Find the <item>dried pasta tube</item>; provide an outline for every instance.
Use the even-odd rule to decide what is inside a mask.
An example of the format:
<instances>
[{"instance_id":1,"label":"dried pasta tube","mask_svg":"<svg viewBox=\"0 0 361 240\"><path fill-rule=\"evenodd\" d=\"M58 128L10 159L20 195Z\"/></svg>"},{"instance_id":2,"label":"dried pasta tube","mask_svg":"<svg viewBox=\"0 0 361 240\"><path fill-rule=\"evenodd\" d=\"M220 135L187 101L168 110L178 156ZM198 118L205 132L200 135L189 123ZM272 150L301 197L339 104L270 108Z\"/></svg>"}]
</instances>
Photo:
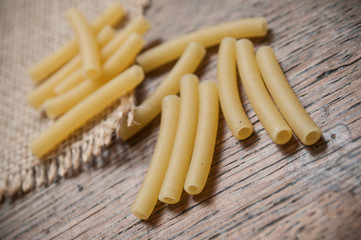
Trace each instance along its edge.
<instances>
[{"instance_id":1,"label":"dried pasta tube","mask_svg":"<svg viewBox=\"0 0 361 240\"><path fill-rule=\"evenodd\" d=\"M276 144L284 144L288 142L292 135L292 131L277 109L268 93L260 74L258 68L252 42L247 39L240 39L236 45L236 51L238 68L241 78L241 80L249 100L257 116L269 135Z\"/></svg>"},{"instance_id":2,"label":"dried pasta tube","mask_svg":"<svg viewBox=\"0 0 361 240\"><path fill-rule=\"evenodd\" d=\"M143 15L139 15L120 31L113 40L108 43L101 51L101 56L106 59L110 57L126 40L133 32L137 33L142 36L145 32L149 30L150 26L151 26L149 22Z\"/></svg>"},{"instance_id":3,"label":"dried pasta tube","mask_svg":"<svg viewBox=\"0 0 361 240\"><path fill-rule=\"evenodd\" d=\"M29 67L28 72L29 75L35 83L37 83L43 80L58 69L74 56L78 53L78 45L75 37L57 50L53 52L47 56L37 63ZM124 15L124 11L122 7L119 3L115 2L110 5L108 9L107 9L93 21L92 26L94 33L98 33L104 26L109 25L114 26L122 19Z\"/></svg>"},{"instance_id":4,"label":"dried pasta tube","mask_svg":"<svg viewBox=\"0 0 361 240\"><path fill-rule=\"evenodd\" d=\"M98 88L114 77L118 74L123 71L134 61L135 57L140 51L144 44L144 39L140 35L136 33L132 33L121 47L119 47L115 53L104 63L103 68L103 73L100 79L87 79L65 93L47 100L44 102L43 106L46 113L49 117L56 117L66 112L93 92Z\"/></svg>"},{"instance_id":5,"label":"dried pasta tube","mask_svg":"<svg viewBox=\"0 0 361 240\"><path fill-rule=\"evenodd\" d=\"M169 160L172 150L174 140L178 123L179 113L179 97L173 95L163 98L162 104L161 123L157 142L146 176L136 197L131 208L132 213L139 218L144 219L148 219L152 212L157 202L159 193L167 170Z\"/></svg>"},{"instance_id":6,"label":"dried pasta tube","mask_svg":"<svg viewBox=\"0 0 361 240\"><path fill-rule=\"evenodd\" d=\"M168 166L162 185L159 195L159 200L165 203L172 204L177 203L180 199L192 154L197 129L198 113L198 86L199 80L194 74L187 74L182 77L180 84L180 107L178 124L174 141L173 147Z\"/></svg>"},{"instance_id":7,"label":"dried pasta tube","mask_svg":"<svg viewBox=\"0 0 361 240\"><path fill-rule=\"evenodd\" d=\"M188 46L184 52L181 57L174 66L170 72L160 85L156 88L154 92L148 97L135 109L134 116L134 120L137 124L131 126L127 126L127 121L122 121L120 131L120 136L123 140L127 140L138 132L144 127L160 113L161 109L161 102L164 97L168 95L177 94L179 91L179 83L182 76L186 74L191 73L195 71L202 60L205 54L205 49L200 44L192 42Z\"/></svg>"},{"instance_id":8,"label":"dried pasta tube","mask_svg":"<svg viewBox=\"0 0 361 240\"><path fill-rule=\"evenodd\" d=\"M321 131L305 110L290 86L277 60L272 48L266 46L260 48L256 53L256 57L259 68L266 85L272 97L279 109L285 119L302 143L306 145L311 145L317 142L321 136Z\"/></svg>"},{"instance_id":9,"label":"dried pasta tube","mask_svg":"<svg viewBox=\"0 0 361 240\"><path fill-rule=\"evenodd\" d=\"M55 86L54 91L57 95L60 95L68 91L82 82L86 79L83 75L82 73L82 69L80 68L79 68L71 74L65 78L58 84Z\"/></svg>"},{"instance_id":10,"label":"dried pasta tube","mask_svg":"<svg viewBox=\"0 0 361 240\"><path fill-rule=\"evenodd\" d=\"M160 66L178 58L182 53L190 41L194 41L200 43L203 47L208 47L219 44L224 37L245 38L265 36L268 28L266 19L262 17L258 17L256 18L241 19L239 20L225 23L209 27L193 32L164 43L148 50L137 57L137 61L143 68L145 72L149 72L154 69Z\"/></svg>"},{"instance_id":11,"label":"dried pasta tube","mask_svg":"<svg viewBox=\"0 0 361 240\"><path fill-rule=\"evenodd\" d=\"M92 30L96 33L100 31L105 25L116 26L119 22L120 20L124 18L125 14L125 12L122 6L119 2L112 2L107 9L98 16L91 24Z\"/></svg>"},{"instance_id":12,"label":"dried pasta tube","mask_svg":"<svg viewBox=\"0 0 361 240\"><path fill-rule=\"evenodd\" d=\"M202 191L206 183L211 166L216 140L218 125L219 109L217 87L214 82L208 80L201 83L199 87L199 111L197 129L195 141L191 160L184 186L185 191L190 194L197 194Z\"/></svg>"},{"instance_id":13,"label":"dried pasta tube","mask_svg":"<svg viewBox=\"0 0 361 240\"><path fill-rule=\"evenodd\" d=\"M84 77L94 79L101 75L101 65L99 53L99 49L93 32L90 25L89 25L81 12L74 8L67 11L67 18L74 31L77 40L82 62L82 71Z\"/></svg>"},{"instance_id":14,"label":"dried pasta tube","mask_svg":"<svg viewBox=\"0 0 361 240\"><path fill-rule=\"evenodd\" d=\"M120 32L107 44L101 49L100 54L100 58L102 63L104 63L126 40L133 32L137 33L140 35L144 34L150 27L149 23L143 16L139 16L129 24ZM59 95L69 90L77 85L84 80L84 77L82 76L81 71L77 71L62 81L55 87L54 91Z\"/></svg>"},{"instance_id":15,"label":"dried pasta tube","mask_svg":"<svg viewBox=\"0 0 361 240\"><path fill-rule=\"evenodd\" d=\"M240 98L238 88L236 72L236 53L235 49L236 43L236 39L227 37L221 41L218 54L217 71L218 88L219 90L219 96L221 107L223 114L228 126L234 136L238 139L245 139L249 137L253 131L253 127L244 110Z\"/></svg>"},{"instance_id":16,"label":"dried pasta tube","mask_svg":"<svg viewBox=\"0 0 361 240\"><path fill-rule=\"evenodd\" d=\"M44 101L52 97L56 96L54 89L57 85L78 69L80 68L81 64L81 59L79 53L63 66L60 70L55 73L48 79L43 83L35 88L28 96L28 102L35 108L39 108ZM99 47L102 47L108 42L115 36L115 31L110 26L106 26L97 34L97 40Z\"/></svg>"},{"instance_id":17,"label":"dried pasta tube","mask_svg":"<svg viewBox=\"0 0 361 240\"><path fill-rule=\"evenodd\" d=\"M125 93L133 89L143 80L144 76L143 70L138 66L135 65L116 77L100 88L95 92L73 108L42 133L42 134L30 142L29 146L34 155L40 158L51 150L75 130L85 124L85 122L95 115L103 110L103 109Z\"/></svg>"}]
</instances>

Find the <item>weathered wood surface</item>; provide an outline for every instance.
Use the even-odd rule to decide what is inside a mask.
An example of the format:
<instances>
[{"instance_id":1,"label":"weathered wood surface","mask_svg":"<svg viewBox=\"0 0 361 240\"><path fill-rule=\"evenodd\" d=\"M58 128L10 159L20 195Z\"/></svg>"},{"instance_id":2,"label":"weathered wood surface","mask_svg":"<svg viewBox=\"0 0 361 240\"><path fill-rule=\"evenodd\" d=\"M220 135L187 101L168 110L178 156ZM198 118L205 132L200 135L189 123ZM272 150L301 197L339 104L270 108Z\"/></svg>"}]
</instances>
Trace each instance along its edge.
<instances>
[{"instance_id":1,"label":"weathered wood surface","mask_svg":"<svg viewBox=\"0 0 361 240\"><path fill-rule=\"evenodd\" d=\"M232 137L222 115L220 115L217 144L210 176L205 189L200 195L193 196L183 193L181 201L174 205L158 204L149 221L142 221L130 214L130 207L146 171L154 148L159 126L159 118L127 143L118 140L104 152L102 159L96 159L79 174L0 205L0 239L98 239L147 238L166 239L230 238L240 239L361 239L361 67L361 2L337 0L311 1L176 1L154 0L145 14L153 24L153 28L147 35L148 42L153 44L176 37L201 27L245 17L264 16L268 19L271 31L265 40L257 40L256 47L268 44L273 47L291 85L302 104L322 129L323 138L312 147L305 147L294 137L286 146L278 146L272 143L254 113L241 86L241 97L248 115L254 125L255 132L248 140L239 141ZM216 79L217 48L211 48L205 61L197 72L201 79ZM141 101L162 79L170 65L150 75L137 92Z\"/></svg>"}]
</instances>

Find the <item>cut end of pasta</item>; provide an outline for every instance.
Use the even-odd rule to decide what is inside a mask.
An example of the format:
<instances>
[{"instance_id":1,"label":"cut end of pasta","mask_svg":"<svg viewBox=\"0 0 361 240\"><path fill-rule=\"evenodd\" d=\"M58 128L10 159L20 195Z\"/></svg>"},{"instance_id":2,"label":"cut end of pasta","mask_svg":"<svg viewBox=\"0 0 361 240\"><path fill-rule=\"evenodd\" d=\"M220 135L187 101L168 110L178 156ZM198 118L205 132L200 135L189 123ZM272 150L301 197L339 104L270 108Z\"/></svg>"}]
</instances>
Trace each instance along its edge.
<instances>
[{"instance_id":1,"label":"cut end of pasta","mask_svg":"<svg viewBox=\"0 0 361 240\"><path fill-rule=\"evenodd\" d=\"M206 54L206 50L204 46L197 42L193 41L191 42L190 42L187 48L189 47L190 48L194 48L198 50L199 52L200 50L201 55L205 56L204 55Z\"/></svg>"},{"instance_id":2,"label":"cut end of pasta","mask_svg":"<svg viewBox=\"0 0 361 240\"><path fill-rule=\"evenodd\" d=\"M264 18L263 17L260 23L261 32L265 35L267 34L268 28L268 24L266 19Z\"/></svg>"},{"instance_id":3,"label":"cut end of pasta","mask_svg":"<svg viewBox=\"0 0 361 240\"><path fill-rule=\"evenodd\" d=\"M249 45L253 48L253 44L252 41L246 38L241 38L243 39L238 40L236 44L236 46Z\"/></svg>"},{"instance_id":4,"label":"cut end of pasta","mask_svg":"<svg viewBox=\"0 0 361 240\"><path fill-rule=\"evenodd\" d=\"M277 131L276 131L273 136L272 138L275 143L279 145L282 145L286 143L291 139L292 135L292 131L289 129L281 129Z\"/></svg>"},{"instance_id":5,"label":"cut end of pasta","mask_svg":"<svg viewBox=\"0 0 361 240\"><path fill-rule=\"evenodd\" d=\"M29 67L28 72L28 74L34 83L38 83L42 81L46 76L46 75L41 73L38 68L39 68L38 65L34 65L34 66Z\"/></svg>"},{"instance_id":6,"label":"cut end of pasta","mask_svg":"<svg viewBox=\"0 0 361 240\"><path fill-rule=\"evenodd\" d=\"M239 128L238 134L237 132L238 138L242 140L247 138L251 135L253 131L253 127L244 127L240 129Z\"/></svg>"},{"instance_id":7,"label":"cut end of pasta","mask_svg":"<svg viewBox=\"0 0 361 240\"><path fill-rule=\"evenodd\" d=\"M47 117L53 119L62 114L57 111L57 109L54 110L53 106L52 108L52 102L55 100L51 99L47 99L49 100L45 100L42 106L42 108L46 114Z\"/></svg>"},{"instance_id":8,"label":"cut end of pasta","mask_svg":"<svg viewBox=\"0 0 361 240\"><path fill-rule=\"evenodd\" d=\"M232 37L224 37L221 42L222 45L222 43L225 44L222 42L231 42L232 44L236 44L237 41L238 40Z\"/></svg>"},{"instance_id":9,"label":"cut end of pasta","mask_svg":"<svg viewBox=\"0 0 361 240\"><path fill-rule=\"evenodd\" d=\"M310 145L314 144L319 140L321 136L321 132L320 129L316 129L316 130L311 131L306 135L304 140L301 141L306 145Z\"/></svg>"},{"instance_id":10,"label":"cut end of pasta","mask_svg":"<svg viewBox=\"0 0 361 240\"><path fill-rule=\"evenodd\" d=\"M274 54L272 48L268 46L262 46L256 51L256 55L258 59L259 58L263 55L267 53L265 52L272 52L270 53Z\"/></svg>"},{"instance_id":11,"label":"cut end of pasta","mask_svg":"<svg viewBox=\"0 0 361 240\"><path fill-rule=\"evenodd\" d=\"M42 157L44 156L46 151L44 151L44 148L39 147L36 141L38 140L36 139L32 139L34 140L31 140L28 146L29 148L37 158L41 161L42 161Z\"/></svg>"},{"instance_id":12,"label":"cut end of pasta","mask_svg":"<svg viewBox=\"0 0 361 240\"><path fill-rule=\"evenodd\" d=\"M40 101L39 100L35 95L34 92L32 92L28 94L27 99L28 103L33 107L36 109L38 109L41 105Z\"/></svg>"},{"instance_id":13,"label":"cut end of pasta","mask_svg":"<svg viewBox=\"0 0 361 240\"><path fill-rule=\"evenodd\" d=\"M139 218L143 220L147 220L149 217L149 215L147 215L136 210L132 210L133 215L134 215Z\"/></svg>"},{"instance_id":14,"label":"cut end of pasta","mask_svg":"<svg viewBox=\"0 0 361 240\"><path fill-rule=\"evenodd\" d=\"M185 191L189 194L196 195L194 194L199 194L201 192L201 188L200 190L197 186L193 185L187 185L189 186L185 186Z\"/></svg>"},{"instance_id":15,"label":"cut end of pasta","mask_svg":"<svg viewBox=\"0 0 361 240\"><path fill-rule=\"evenodd\" d=\"M137 78L139 78L143 79L144 77L144 72L142 68L142 67L139 66L139 65L135 65L132 67L132 71L134 71L134 76L135 74Z\"/></svg>"},{"instance_id":16,"label":"cut end of pasta","mask_svg":"<svg viewBox=\"0 0 361 240\"><path fill-rule=\"evenodd\" d=\"M179 200L180 199L176 199L170 196L165 196L159 195L159 200L165 203L170 204L174 204L178 202Z\"/></svg>"}]
</instances>

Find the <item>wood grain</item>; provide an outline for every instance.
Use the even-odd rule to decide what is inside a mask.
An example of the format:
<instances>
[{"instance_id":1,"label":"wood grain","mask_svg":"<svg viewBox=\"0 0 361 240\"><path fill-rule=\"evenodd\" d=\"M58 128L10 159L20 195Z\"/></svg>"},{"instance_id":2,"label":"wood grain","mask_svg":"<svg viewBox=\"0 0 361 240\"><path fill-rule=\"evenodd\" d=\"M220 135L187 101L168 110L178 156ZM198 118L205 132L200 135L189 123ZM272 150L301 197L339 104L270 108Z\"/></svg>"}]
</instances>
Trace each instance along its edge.
<instances>
[{"instance_id":1,"label":"wood grain","mask_svg":"<svg viewBox=\"0 0 361 240\"><path fill-rule=\"evenodd\" d=\"M194 196L183 193L181 201L174 205L158 203L149 221L141 221L131 214L130 207L147 169L155 144L159 127L159 118L154 121L143 131L126 143L119 140L103 151L102 157L94 158L92 164L83 166L83 171L32 193L4 202L0 205L0 239L130 239L209 239L361 239L361 227L361 60L361 2L356 0L282 1L215 1L176 1L154 0L145 14L153 24L153 28L146 36L148 47L197 29L201 27L245 17L265 16L269 22L270 32L265 39L256 39L255 47L266 45L272 46L293 89L308 113L322 129L323 137L318 143L310 147L303 146L294 136L286 146L276 146L267 135L251 107L241 85L239 85L243 104L256 132L244 142L233 138L221 113L216 147L210 175L205 188L201 194ZM144 99L161 81L171 66L170 64L149 75L137 91L138 101ZM201 80L216 79L217 47L208 49L208 54L197 73Z\"/></svg>"}]
</instances>

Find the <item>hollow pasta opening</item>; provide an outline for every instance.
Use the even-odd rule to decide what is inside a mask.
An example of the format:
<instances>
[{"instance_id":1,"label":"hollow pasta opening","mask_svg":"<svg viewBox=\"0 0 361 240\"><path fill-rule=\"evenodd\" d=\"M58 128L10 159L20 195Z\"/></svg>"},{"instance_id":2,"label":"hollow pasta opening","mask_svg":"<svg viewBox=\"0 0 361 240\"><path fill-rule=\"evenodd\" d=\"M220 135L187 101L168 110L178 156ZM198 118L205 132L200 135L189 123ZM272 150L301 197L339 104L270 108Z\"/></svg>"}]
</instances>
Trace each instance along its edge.
<instances>
[{"instance_id":1,"label":"hollow pasta opening","mask_svg":"<svg viewBox=\"0 0 361 240\"><path fill-rule=\"evenodd\" d=\"M281 144L279 145L287 143L290 139L292 135L292 134L289 130L283 129L285 130L281 130L276 133L275 138L275 143L277 144Z\"/></svg>"},{"instance_id":2,"label":"hollow pasta opening","mask_svg":"<svg viewBox=\"0 0 361 240\"><path fill-rule=\"evenodd\" d=\"M321 135L319 131L318 131L315 130L310 132L306 135L305 140L305 144L307 145L311 145L317 142L319 139Z\"/></svg>"},{"instance_id":3,"label":"hollow pasta opening","mask_svg":"<svg viewBox=\"0 0 361 240\"><path fill-rule=\"evenodd\" d=\"M244 139L248 137L252 134L253 129L248 127L243 127L245 128L241 128L238 132L238 135L240 139Z\"/></svg>"},{"instance_id":4,"label":"hollow pasta opening","mask_svg":"<svg viewBox=\"0 0 361 240\"><path fill-rule=\"evenodd\" d=\"M169 204L173 204L177 202L177 200L171 197L164 197L160 196L159 199L163 202Z\"/></svg>"}]
</instances>

